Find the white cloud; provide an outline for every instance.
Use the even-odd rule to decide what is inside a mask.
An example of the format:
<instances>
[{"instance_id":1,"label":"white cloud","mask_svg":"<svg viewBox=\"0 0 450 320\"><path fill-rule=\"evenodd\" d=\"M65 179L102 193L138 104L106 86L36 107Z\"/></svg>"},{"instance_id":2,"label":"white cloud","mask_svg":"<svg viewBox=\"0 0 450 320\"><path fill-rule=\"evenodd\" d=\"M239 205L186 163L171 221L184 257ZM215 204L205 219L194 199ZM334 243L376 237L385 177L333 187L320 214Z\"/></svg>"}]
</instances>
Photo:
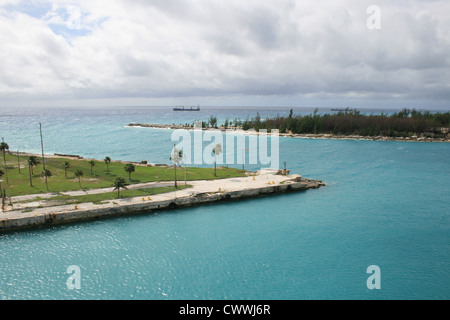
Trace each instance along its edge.
<instances>
[{"instance_id":1,"label":"white cloud","mask_svg":"<svg viewBox=\"0 0 450 320\"><path fill-rule=\"evenodd\" d=\"M25 10L22 1L0 1L0 102L21 99L37 100L69 99L152 98L202 96L225 97L247 96L352 98L385 99L400 97L404 99L449 100L450 71L450 3L445 0L378 1L381 12L381 30L368 30L366 25L368 1L341 1L323 0L317 1L205 0L113 1L103 0L57 1L35 0L31 3L37 8L46 8L46 14L34 16Z\"/></svg>"},{"instance_id":2,"label":"white cloud","mask_svg":"<svg viewBox=\"0 0 450 320\"><path fill-rule=\"evenodd\" d=\"M42 19L51 25L60 25L65 27L69 29L77 29L77 30L81 29L82 17L81 7L74 5L63 5L53 4L52 8Z\"/></svg>"}]
</instances>

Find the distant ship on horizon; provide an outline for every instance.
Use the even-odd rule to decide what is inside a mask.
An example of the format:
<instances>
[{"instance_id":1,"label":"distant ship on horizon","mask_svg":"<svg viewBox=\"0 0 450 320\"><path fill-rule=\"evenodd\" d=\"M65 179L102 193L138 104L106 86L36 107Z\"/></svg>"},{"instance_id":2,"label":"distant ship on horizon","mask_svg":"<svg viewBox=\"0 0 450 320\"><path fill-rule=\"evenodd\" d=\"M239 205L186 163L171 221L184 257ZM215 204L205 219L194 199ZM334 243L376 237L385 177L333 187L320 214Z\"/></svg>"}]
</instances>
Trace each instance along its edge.
<instances>
[{"instance_id":1,"label":"distant ship on horizon","mask_svg":"<svg viewBox=\"0 0 450 320\"><path fill-rule=\"evenodd\" d=\"M175 107L174 106L173 111L200 111L200 107L199 106L195 107L186 108L183 106L179 107Z\"/></svg>"}]
</instances>

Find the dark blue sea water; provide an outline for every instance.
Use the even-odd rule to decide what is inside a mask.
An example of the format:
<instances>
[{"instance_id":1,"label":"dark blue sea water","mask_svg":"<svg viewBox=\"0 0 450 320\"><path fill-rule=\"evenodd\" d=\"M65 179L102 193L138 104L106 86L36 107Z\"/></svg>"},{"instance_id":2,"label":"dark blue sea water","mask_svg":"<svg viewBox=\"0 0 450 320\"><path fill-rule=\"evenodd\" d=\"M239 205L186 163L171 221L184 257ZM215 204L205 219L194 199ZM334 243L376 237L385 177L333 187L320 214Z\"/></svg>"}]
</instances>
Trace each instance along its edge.
<instances>
[{"instance_id":1,"label":"dark blue sea water","mask_svg":"<svg viewBox=\"0 0 450 320\"><path fill-rule=\"evenodd\" d=\"M450 269L450 145L445 143L394 142L280 138L280 163L286 161L289 169L305 177L323 180L328 186L317 190L124 218L117 218L0 235L0 299L309 299L450 299ZM107 155L114 159L168 163L172 145L170 131L127 127L131 122L191 123L195 120L206 120L213 113L219 120L260 116L288 115L289 109L210 108L197 113L173 113L170 108L50 109L3 109L0 113L0 134L13 150L40 152L39 122L42 123L46 153L67 153L102 159ZM372 265L380 266L381 273L381 290L368 290L366 268ZM69 276L67 268L73 265L79 266L81 273L81 289L69 290L66 283ZM294 110L296 114L313 110Z\"/></svg>"}]
</instances>

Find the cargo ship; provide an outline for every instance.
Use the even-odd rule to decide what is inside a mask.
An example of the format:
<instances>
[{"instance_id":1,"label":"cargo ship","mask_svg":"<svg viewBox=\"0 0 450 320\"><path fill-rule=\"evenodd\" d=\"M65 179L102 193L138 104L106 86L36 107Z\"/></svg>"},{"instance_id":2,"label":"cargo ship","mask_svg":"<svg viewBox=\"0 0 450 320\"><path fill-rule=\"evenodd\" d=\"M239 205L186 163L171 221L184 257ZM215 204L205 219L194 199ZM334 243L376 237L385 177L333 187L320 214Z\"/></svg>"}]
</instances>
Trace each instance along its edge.
<instances>
[{"instance_id":1,"label":"cargo ship","mask_svg":"<svg viewBox=\"0 0 450 320\"><path fill-rule=\"evenodd\" d=\"M179 107L175 107L174 106L173 111L200 111L200 107L198 106L199 107L194 107L186 108L183 106Z\"/></svg>"}]
</instances>

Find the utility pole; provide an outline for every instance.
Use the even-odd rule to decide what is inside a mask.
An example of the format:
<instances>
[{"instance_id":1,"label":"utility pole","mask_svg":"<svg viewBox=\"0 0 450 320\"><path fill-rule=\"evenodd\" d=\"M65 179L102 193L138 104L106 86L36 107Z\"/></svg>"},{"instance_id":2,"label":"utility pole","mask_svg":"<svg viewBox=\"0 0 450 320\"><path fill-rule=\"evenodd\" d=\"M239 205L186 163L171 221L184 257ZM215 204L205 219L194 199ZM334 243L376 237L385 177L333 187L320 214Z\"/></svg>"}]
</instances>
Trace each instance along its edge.
<instances>
[{"instance_id":1,"label":"utility pole","mask_svg":"<svg viewBox=\"0 0 450 320\"><path fill-rule=\"evenodd\" d=\"M178 160L176 160L174 161L175 177L175 186L176 190L178 188L177 185L177 181L176 168ZM176 149L177 151L176 146L176 144L174 144L174 149L173 156L175 160L175 157L178 157L178 155L175 155Z\"/></svg>"},{"instance_id":2,"label":"utility pole","mask_svg":"<svg viewBox=\"0 0 450 320\"><path fill-rule=\"evenodd\" d=\"M186 160L186 155L184 152L183 156L184 158L185 174L185 186L187 186L187 175Z\"/></svg>"},{"instance_id":3,"label":"utility pole","mask_svg":"<svg viewBox=\"0 0 450 320\"><path fill-rule=\"evenodd\" d=\"M39 126L40 124L40 131L41 143L42 153L43 169L45 173L45 164L44 149L43 141L42 130L42 126L40 122Z\"/></svg>"},{"instance_id":4,"label":"utility pole","mask_svg":"<svg viewBox=\"0 0 450 320\"><path fill-rule=\"evenodd\" d=\"M21 172L20 163L20 159L19 150L17 150L17 155L18 165L19 175Z\"/></svg>"},{"instance_id":5,"label":"utility pole","mask_svg":"<svg viewBox=\"0 0 450 320\"><path fill-rule=\"evenodd\" d=\"M0 180L0 191L1 203L2 211L5 211L5 197L1 184L3 181L4 180Z\"/></svg>"}]
</instances>

